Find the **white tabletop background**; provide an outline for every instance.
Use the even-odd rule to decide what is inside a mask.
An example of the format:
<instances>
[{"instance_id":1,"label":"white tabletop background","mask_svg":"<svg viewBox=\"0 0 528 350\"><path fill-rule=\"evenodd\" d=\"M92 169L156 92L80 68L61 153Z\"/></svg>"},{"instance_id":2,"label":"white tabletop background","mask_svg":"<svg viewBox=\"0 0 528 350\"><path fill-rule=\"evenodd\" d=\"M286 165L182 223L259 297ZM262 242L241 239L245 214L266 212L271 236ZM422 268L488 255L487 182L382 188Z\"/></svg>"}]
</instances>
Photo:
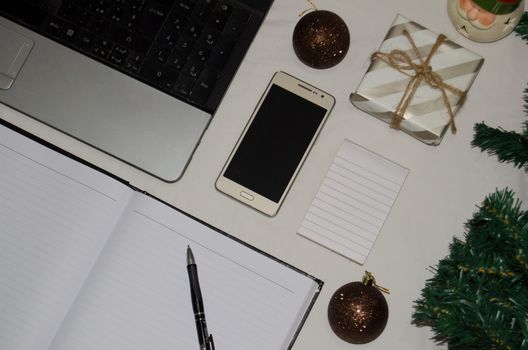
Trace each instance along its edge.
<instances>
[{"instance_id":1,"label":"white tabletop background","mask_svg":"<svg viewBox=\"0 0 528 350\"><path fill-rule=\"evenodd\" d=\"M379 284L390 289L392 294L386 296L389 306L389 318L386 328L378 339L360 347L364 349L400 349L411 350L442 349L429 338L433 335L428 328L419 328L411 324L413 301L419 297L426 279L433 275L427 268L446 255L453 235L462 236L464 224L476 210L476 205L497 188L511 187L528 209L528 175L508 164L504 164L470 146L474 123L484 121L489 125L519 131L526 117L523 111L523 91L528 81L528 44L513 34L495 43L480 44L467 40L456 32L448 17L446 1L433 0L365 1L341 0L315 0L318 8L335 12L347 23L351 38L350 49L344 60L332 69L318 70L303 65L295 56L292 46L292 32L301 12L311 6L304 0L276 0L268 16L229 89L182 179L174 184L164 183L43 125L0 104L1 117L127 180L141 189L323 280L324 287L297 340L294 350L339 350L359 347L344 342L334 335L327 322L327 305L334 291L348 282L360 280L365 269L373 272ZM368 66L370 54L376 50L397 13L401 14L455 41L485 58L483 67L468 95L468 100L456 117L458 132L455 136L448 132L440 146L429 147L352 106L347 97L355 90ZM279 70L285 71L335 95L336 105L277 216L271 219L215 190L214 182L273 73ZM296 232L339 146L345 137L411 170L364 267L352 262L300 236Z\"/></svg>"}]
</instances>

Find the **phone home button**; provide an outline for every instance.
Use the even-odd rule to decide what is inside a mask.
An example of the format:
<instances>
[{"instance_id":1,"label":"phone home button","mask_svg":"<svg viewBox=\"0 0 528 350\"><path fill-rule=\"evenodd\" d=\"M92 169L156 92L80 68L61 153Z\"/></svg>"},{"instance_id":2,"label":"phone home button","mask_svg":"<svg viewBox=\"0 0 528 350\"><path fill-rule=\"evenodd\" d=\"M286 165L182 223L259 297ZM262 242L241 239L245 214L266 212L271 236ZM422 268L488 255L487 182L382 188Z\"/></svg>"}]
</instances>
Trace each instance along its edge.
<instances>
[{"instance_id":1,"label":"phone home button","mask_svg":"<svg viewBox=\"0 0 528 350\"><path fill-rule=\"evenodd\" d=\"M251 201L254 200L254 196L244 191L241 191L240 194L242 197Z\"/></svg>"}]
</instances>

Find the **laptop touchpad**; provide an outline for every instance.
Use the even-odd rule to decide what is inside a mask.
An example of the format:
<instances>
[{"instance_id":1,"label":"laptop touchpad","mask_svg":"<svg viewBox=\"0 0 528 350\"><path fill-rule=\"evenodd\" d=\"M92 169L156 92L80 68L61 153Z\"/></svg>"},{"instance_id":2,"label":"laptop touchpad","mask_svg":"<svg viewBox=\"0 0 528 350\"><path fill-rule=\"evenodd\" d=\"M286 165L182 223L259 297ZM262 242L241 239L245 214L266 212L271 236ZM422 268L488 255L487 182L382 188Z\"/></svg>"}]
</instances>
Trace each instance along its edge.
<instances>
[{"instance_id":1,"label":"laptop touchpad","mask_svg":"<svg viewBox=\"0 0 528 350\"><path fill-rule=\"evenodd\" d=\"M10 88L17 76L28 56L33 46L33 41L26 37L5 27L0 25L0 89L6 90Z\"/></svg>"}]
</instances>

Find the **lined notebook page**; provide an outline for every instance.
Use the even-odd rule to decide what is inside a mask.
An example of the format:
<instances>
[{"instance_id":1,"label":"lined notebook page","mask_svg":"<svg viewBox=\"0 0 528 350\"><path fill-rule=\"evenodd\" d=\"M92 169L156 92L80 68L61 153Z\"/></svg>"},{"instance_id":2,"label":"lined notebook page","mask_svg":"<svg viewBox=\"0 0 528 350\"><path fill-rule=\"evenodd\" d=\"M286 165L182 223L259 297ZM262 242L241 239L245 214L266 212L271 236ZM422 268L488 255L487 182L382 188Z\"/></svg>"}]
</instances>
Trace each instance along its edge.
<instances>
[{"instance_id":1,"label":"lined notebook page","mask_svg":"<svg viewBox=\"0 0 528 350\"><path fill-rule=\"evenodd\" d=\"M79 297L50 349L55 350L121 349L134 350L154 349L158 350L197 349L198 343L191 302L186 264L186 247L190 244L196 259L209 330L214 335L216 349L243 350L253 349L266 350L287 349L300 322L319 286L310 278L260 254L148 197L139 195L129 208L129 212L107 244Z\"/></svg>"},{"instance_id":2,"label":"lined notebook page","mask_svg":"<svg viewBox=\"0 0 528 350\"><path fill-rule=\"evenodd\" d=\"M364 263L383 225L408 173L408 169L400 166L346 139L341 146L320 187L298 231L299 234L336 252L360 264Z\"/></svg>"},{"instance_id":3,"label":"lined notebook page","mask_svg":"<svg viewBox=\"0 0 528 350\"><path fill-rule=\"evenodd\" d=\"M120 208L131 192L128 188L60 155L5 127L0 125L0 330L0 349L19 350L32 350L47 349L55 333L108 236L120 212Z\"/></svg>"}]
</instances>

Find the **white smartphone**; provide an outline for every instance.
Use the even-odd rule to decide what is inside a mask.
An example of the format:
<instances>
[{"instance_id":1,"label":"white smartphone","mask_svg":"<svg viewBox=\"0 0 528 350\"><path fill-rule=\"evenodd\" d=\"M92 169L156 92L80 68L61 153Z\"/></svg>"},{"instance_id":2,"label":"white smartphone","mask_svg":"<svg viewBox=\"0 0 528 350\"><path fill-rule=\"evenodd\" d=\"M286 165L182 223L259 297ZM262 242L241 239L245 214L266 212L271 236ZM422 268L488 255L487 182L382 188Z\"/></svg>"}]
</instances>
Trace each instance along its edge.
<instances>
[{"instance_id":1,"label":"white smartphone","mask_svg":"<svg viewBox=\"0 0 528 350\"><path fill-rule=\"evenodd\" d=\"M276 72L272 78L216 182L217 189L270 216L274 216L277 212L335 103L335 99L331 95L284 72Z\"/></svg>"}]
</instances>

